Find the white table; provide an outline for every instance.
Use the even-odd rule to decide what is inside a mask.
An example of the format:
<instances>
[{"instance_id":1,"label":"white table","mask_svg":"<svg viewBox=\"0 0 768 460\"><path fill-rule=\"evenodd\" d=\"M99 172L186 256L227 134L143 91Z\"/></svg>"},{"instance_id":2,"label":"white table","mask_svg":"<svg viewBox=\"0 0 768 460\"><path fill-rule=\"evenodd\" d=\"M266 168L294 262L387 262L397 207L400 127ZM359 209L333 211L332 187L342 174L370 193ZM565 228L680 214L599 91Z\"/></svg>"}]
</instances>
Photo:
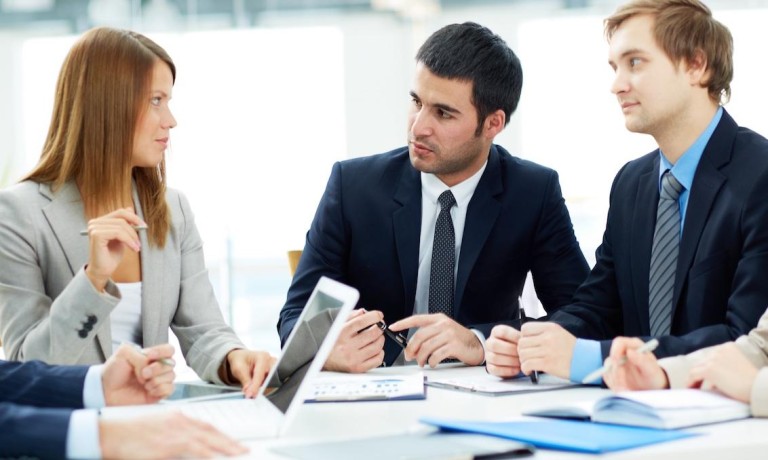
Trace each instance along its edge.
<instances>
[{"instance_id":1,"label":"white table","mask_svg":"<svg viewBox=\"0 0 768 460\"><path fill-rule=\"evenodd\" d=\"M583 387L507 396L485 396L464 392L427 387L427 400L410 401L304 404L284 437L277 439L246 442L251 451L247 458L284 459L268 449L272 446L329 441L384 435L400 434L410 431L427 430L425 426L418 423L420 417L427 416L494 421L499 421L520 418L520 413L527 410L572 401L595 399L608 394L609 390L593 387ZM600 456L569 453L539 449L533 458L553 459L593 458L608 459L674 459L719 460L768 458L768 420L748 419L689 429L704 435ZM428 376L438 374L442 377L449 377L453 371L449 368L424 371ZM370 372L386 374L401 372L410 368L377 369ZM484 368L476 368L476 372L484 373Z\"/></svg>"}]
</instances>

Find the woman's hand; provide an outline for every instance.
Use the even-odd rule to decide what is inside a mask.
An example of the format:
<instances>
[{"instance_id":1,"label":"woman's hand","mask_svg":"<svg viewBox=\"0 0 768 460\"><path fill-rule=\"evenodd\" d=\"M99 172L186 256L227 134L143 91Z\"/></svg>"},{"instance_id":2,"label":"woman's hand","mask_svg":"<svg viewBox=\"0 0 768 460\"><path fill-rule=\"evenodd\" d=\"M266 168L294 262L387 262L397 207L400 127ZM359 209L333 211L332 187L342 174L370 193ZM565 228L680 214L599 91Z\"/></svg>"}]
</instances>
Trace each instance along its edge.
<instances>
[{"instance_id":1,"label":"woman's hand","mask_svg":"<svg viewBox=\"0 0 768 460\"><path fill-rule=\"evenodd\" d=\"M229 374L242 385L244 394L248 398L252 398L256 396L260 388L277 359L266 352L242 349L236 349L229 352L225 358L228 368ZM227 379L221 379L226 381L231 376L227 376Z\"/></svg>"},{"instance_id":2,"label":"woman's hand","mask_svg":"<svg viewBox=\"0 0 768 460\"><path fill-rule=\"evenodd\" d=\"M90 243L89 257L85 272L91 282L97 290L103 291L108 281L123 259L123 251L127 247L137 252L142 248L137 231L133 227L146 225L135 213L132 208L123 208L89 221L87 230Z\"/></svg>"}]
</instances>

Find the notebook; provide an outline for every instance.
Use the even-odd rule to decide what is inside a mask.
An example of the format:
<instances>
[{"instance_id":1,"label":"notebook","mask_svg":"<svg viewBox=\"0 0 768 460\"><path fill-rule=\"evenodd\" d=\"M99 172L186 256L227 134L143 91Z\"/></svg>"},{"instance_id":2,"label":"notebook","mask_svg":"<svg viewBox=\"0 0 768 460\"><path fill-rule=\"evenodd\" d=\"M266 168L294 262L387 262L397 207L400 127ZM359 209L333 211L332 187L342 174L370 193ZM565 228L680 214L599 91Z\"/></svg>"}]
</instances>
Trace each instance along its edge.
<instances>
[{"instance_id":1,"label":"notebook","mask_svg":"<svg viewBox=\"0 0 768 460\"><path fill-rule=\"evenodd\" d=\"M423 372L414 372L394 374L379 374L372 372L361 374L352 374L332 372L323 372L320 376L316 377L310 385L310 389L307 393L307 398L305 402L321 403L328 402L383 401L414 400L422 400L426 398Z\"/></svg>"},{"instance_id":2,"label":"notebook","mask_svg":"<svg viewBox=\"0 0 768 460\"><path fill-rule=\"evenodd\" d=\"M580 386L569 381L548 374L540 373L538 383L533 384L528 376L523 375L510 379L504 379L485 373L478 373L471 367L463 369L452 369L446 372L446 377L436 373L431 374L427 382L428 386L446 389L470 392L487 396L499 396L563 389Z\"/></svg>"},{"instance_id":3,"label":"notebook","mask_svg":"<svg viewBox=\"0 0 768 460\"><path fill-rule=\"evenodd\" d=\"M593 401L586 401L565 405L546 407L523 413L534 416L588 420L595 422L647 427L659 429L672 429L746 418L750 416L750 410L748 405L714 392L694 389L677 389L673 390L632 391L622 392Z\"/></svg>"},{"instance_id":4,"label":"notebook","mask_svg":"<svg viewBox=\"0 0 768 460\"><path fill-rule=\"evenodd\" d=\"M358 290L323 276L314 289L283 348L283 352L267 378L266 384L255 399L228 399L198 402L187 402L183 400L173 404L115 407L102 409L102 416L108 418L126 418L169 410L180 411L188 416L206 421L231 437L239 440L281 436L289 427L304 399L309 383L320 371L332 349L347 317L358 301L359 295ZM316 352L308 346L307 337L313 338L318 347ZM280 375L277 369L285 370L287 364L291 364L287 368L292 370L289 375Z\"/></svg>"}]
</instances>

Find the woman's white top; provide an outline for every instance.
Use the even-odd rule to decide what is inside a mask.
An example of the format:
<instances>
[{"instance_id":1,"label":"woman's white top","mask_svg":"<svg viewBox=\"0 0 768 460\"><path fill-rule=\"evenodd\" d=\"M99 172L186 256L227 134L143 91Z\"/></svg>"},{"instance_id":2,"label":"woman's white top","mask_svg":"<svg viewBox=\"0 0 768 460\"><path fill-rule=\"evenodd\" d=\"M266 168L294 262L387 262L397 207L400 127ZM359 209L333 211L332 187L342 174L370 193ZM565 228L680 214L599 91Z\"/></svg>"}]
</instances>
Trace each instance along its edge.
<instances>
[{"instance_id":1,"label":"woman's white top","mask_svg":"<svg viewBox=\"0 0 768 460\"><path fill-rule=\"evenodd\" d=\"M125 342L137 344L142 347L143 340L141 314L141 304L142 282L136 282L134 283L116 283L121 295L121 299L112 312L110 316L112 345L113 354L121 344Z\"/></svg>"}]
</instances>

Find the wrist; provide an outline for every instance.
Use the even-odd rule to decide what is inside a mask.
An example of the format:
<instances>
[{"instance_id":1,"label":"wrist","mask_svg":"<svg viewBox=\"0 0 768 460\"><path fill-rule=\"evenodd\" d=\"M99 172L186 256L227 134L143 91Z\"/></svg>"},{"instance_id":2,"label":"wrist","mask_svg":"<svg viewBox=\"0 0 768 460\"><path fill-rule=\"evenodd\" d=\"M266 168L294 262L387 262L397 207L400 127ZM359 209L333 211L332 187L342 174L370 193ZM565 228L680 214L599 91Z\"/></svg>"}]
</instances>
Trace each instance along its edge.
<instances>
[{"instance_id":1,"label":"wrist","mask_svg":"<svg viewBox=\"0 0 768 460\"><path fill-rule=\"evenodd\" d=\"M90 267L90 265L86 265L84 270L86 275L95 289L99 292L104 292L105 289L110 277L96 274L93 271Z\"/></svg>"}]
</instances>

